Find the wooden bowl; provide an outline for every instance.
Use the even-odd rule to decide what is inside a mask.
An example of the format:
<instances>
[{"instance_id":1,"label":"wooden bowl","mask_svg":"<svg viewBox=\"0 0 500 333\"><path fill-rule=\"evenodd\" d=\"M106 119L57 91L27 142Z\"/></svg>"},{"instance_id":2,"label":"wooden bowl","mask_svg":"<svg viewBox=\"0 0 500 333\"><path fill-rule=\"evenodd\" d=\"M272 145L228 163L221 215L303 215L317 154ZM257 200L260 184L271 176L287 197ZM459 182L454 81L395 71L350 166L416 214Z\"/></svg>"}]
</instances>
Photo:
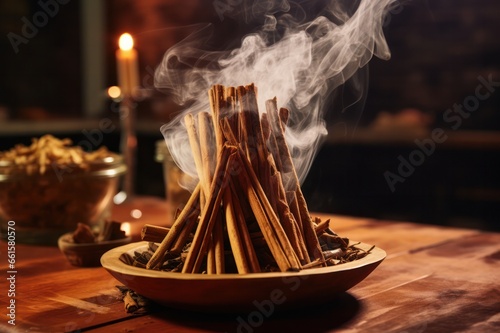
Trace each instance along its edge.
<instances>
[{"instance_id":1,"label":"wooden bowl","mask_svg":"<svg viewBox=\"0 0 500 333\"><path fill-rule=\"evenodd\" d=\"M58 242L59 248L73 266L91 267L100 266L100 259L103 254L108 251L119 246L122 246L131 242L131 237L127 237L115 240L105 241L94 243L74 243L72 240L72 233L66 233L59 237Z\"/></svg>"},{"instance_id":2,"label":"wooden bowl","mask_svg":"<svg viewBox=\"0 0 500 333\"><path fill-rule=\"evenodd\" d=\"M151 270L127 265L119 259L120 255L126 252L133 256L134 251L144 252L148 246L148 242L138 242L119 247L106 252L101 258L101 264L109 273L126 286L138 293L160 304L180 309L208 312L220 312L233 313L272 308L284 309L311 304L318 304L332 299L336 294L346 291L360 282L370 274L382 261L386 256L385 250L375 247L370 254L359 260L335 266L307 269L296 272L283 272L240 274L222 274L218 275L198 274L189 274ZM372 246L361 243L357 246L367 251Z\"/></svg>"}]
</instances>

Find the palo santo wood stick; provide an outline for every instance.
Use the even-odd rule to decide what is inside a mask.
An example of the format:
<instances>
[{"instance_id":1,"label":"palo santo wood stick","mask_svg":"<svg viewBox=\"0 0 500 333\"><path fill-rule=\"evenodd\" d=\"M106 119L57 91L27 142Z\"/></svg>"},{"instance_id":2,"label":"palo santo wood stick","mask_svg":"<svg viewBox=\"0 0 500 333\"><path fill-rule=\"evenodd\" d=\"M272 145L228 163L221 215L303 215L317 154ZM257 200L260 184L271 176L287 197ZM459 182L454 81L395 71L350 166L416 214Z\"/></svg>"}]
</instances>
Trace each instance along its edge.
<instances>
[{"instance_id":1,"label":"palo santo wood stick","mask_svg":"<svg viewBox=\"0 0 500 333\"><path fill-rule=\"evenodd\" d=\"M199 215L199 205L200 185L198 184L189 199L184 208L181 212L178 217L174 222L170 230L146 265L146 269L155 269L160 266L163 260L165 254L170 248L175 241L191 215L194 214Z\"/></svg>"}]
</instances>

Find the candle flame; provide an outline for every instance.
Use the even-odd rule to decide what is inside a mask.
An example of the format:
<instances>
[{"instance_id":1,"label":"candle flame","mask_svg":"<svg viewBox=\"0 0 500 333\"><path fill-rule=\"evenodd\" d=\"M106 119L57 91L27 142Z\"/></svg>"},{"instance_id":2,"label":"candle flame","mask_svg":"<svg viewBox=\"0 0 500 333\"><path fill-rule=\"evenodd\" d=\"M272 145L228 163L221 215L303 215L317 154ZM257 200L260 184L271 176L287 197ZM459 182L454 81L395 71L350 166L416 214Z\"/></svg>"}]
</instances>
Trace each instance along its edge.
<instances>
[{"instance_id":1,"label":"candle flame","mask_svg":"<svg viewBox=\"0 0 500 333\"><path fill-rule=\"evenodd\" d=\"M131 216L135 219L140 219L142 216L143 215L141 210L137 209L133 209L130 213Z\"/></svg>"},{"instance_id":2,"label":"candle flame","mask_svg":"<svg viewBox=\"0 0 500 333\"><path fill-rule=\"evenodd\" d=\"M131 234L131 224L128 222L123 222L121 225L121 230L124 231L126 236L130 236Z\"/></svg>"},{"instance_id":3,"label":"candle flame","mask_svg":"<svg viewBox=\"0 0 500 333\"><path fill-rule=\"evenodd\" d=\"M128 51L132 49L134 45L134 42L132 37L129 33L125 33L121 35L119 39L119 48L124 51Z\"/></svg>"},{"instance_id":4,"label":"candle flame","mask_svg":"<svg viewBox=\"0 0 500 333\"><path fill-rule=\"evenodd\" d=\"M122 94L121 89L117 86L112 86L108 88L107 91L108 96L113 99L118 99L120 98Z\"/></svg>"}]
</instances>

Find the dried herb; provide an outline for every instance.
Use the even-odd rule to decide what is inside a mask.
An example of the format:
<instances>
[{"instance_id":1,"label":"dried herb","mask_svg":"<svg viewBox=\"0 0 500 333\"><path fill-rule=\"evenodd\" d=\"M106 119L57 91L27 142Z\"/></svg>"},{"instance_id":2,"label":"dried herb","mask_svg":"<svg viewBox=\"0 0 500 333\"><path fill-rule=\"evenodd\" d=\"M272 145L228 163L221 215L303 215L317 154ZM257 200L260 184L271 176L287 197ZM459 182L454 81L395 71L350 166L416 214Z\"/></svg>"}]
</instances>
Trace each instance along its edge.
<instances>
[{"instance_id":1,"label":"dried herb","mask_svg":"<svg viewBox=\"0 0 500 333\"><path fill-rule=\"evenodd\" d=\"M317 217L315 225L320 225L320 230L316 230L319 243L323 254L324 260L318 258L308 263L302 265L300 269L306 269L324 266L332 266L354 261L363 258L371 252L375 246L367 250L357 247L360 243L350 244L349 238L341 237L323 223ZM187 243L180 253L167 252L157 270L169 272L181 272L187 255L190 249L191 243ZM121 255L120 260L126 264L138 267L145 268L148 262L158 248L158 244L150 241L146 250L141 252L135 250L133 256L127 253ZM277 263L273 261L272 255L265 244L260 242L257 236L253 240L259 262L265 263L262 268L262 272L276 272L280 271ZM230 251L226 251L227 273L236 273L235 264ZM206 267L202 266L201 272L206 274Z\"/></svg>"}]
</instances>

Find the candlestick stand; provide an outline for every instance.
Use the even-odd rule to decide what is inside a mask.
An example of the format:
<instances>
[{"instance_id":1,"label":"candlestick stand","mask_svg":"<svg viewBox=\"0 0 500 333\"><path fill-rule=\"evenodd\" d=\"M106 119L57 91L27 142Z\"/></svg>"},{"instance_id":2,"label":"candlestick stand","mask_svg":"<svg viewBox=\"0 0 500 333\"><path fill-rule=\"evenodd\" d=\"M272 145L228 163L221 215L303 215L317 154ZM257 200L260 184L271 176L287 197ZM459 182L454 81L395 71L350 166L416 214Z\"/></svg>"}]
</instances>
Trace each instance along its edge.
<instances>
[{"instance_id":1,"label":"candlestick stand","mask_svg":"<svg viewBox=\"0 0 500 333\"><path fill-rule=\"evenodd\" d=\"M137 145L137 140L135 128L135 108L136 104L131 95L125 95L122 100L119 108L120 114L121 135L120 142L120 151L124 157L127 168L127 171L123 180L122 190L125 194L127 199L132 198L135 194L136 155Z\"/></svg>"},{"instance_id":2,"label":"candlestick stand","mask_svg":"<svg viewBox=\"0 0 500 333\"><path fill-rule=\"evenodd\" d=\"M134 241L140 241L140 230L144 224L151 223L160 216L165 216L165 223L169 222L168 217L170 213L163 198L155 197L151 196L137 195L135 187L137 164L136 107L138 102L150 97L151 93L148 89L137 88L134 94L126 94L122 95L119 108L120 124L120 152L123 156L125 163L127 167L127 171L122 180L120 192L115 196L114 201L115 206L120 206L118 212L113 211L113 218L127 225L127 232L132 235Z\"/></svg>"}]
</instances>

